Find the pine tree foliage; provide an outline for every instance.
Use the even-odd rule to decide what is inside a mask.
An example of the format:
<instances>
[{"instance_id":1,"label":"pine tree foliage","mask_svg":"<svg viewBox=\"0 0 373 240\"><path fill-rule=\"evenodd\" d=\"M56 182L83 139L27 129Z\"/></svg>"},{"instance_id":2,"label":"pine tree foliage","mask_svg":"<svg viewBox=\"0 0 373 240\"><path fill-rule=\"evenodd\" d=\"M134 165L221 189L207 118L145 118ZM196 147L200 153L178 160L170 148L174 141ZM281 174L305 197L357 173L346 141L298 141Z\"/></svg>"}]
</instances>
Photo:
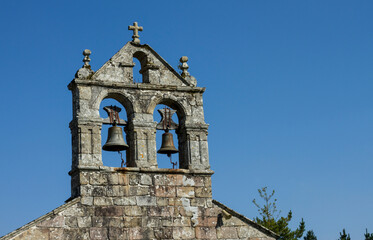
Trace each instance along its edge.
<instances>
[{"instance_id":1,"label":"pine tree foliage","mask_svg":"<svg viewBox=\"0 0 373 240\"><path fill-rule=\"evenodd\" d=\"M365 238L365 240L373 240L373 233L368 233L367 229L366 228L366 233L364 234Z\"/></svg>"},{"instance_id":2,"label":"pine tree foliage","mask_svg":"<svg viewBox=\"0 0 373 240\"><path fill-rule=\"evenodd\" d=\"M340 232L340 238L337 240L351 240L350 235L351 234L346 234L346 232L344 228L341 234Z\"/></svg>"},{"instance_id":3,"label":"pine tree foliage","mask_svg":"<svg viewBox=\"0 0 373 240\"><path fill-rule=\"evenodd\" d=\"M317 240L317 238L314 233L313 230L309 230L304 238L304 240Z\"/></svg>"},{"instance_id":4,"label":"pine tree foliage","mask_svg":"<svg viewBox=\"0 0 373 240\"><path fill-rule=\"evenodd\" d=\"M280 217L281 211L278 211L276 205L277 199L272 199L275 193L274 189L269 195L267 191L267 187L262 187L264 188L258 189L259 197L264 201L263 205L258 204L255 198L253 201L254 205L258 208L259 216L261 217L255 217L254 220L257 223L271 230L276 233L280 236L279 240L296 240L302 237L305 230L305 224L303 220L300 223L298 228L292 231L288 225L292 218L292 214L291 210L286 217Z\"/></svg>"}]
</instances>

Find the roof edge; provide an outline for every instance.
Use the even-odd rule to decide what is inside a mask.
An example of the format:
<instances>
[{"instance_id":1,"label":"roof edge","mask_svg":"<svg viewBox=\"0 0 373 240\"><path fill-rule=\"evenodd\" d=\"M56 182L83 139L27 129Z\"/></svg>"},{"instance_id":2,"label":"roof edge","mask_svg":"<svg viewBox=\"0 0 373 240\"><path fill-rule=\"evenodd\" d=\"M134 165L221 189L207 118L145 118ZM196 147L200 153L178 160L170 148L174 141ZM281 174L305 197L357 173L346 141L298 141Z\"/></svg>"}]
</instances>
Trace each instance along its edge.
<instances>
[{"instance_id":1,"label":"roof edge","mask_svg":"<svg viewBox=\"0 0 373 240\"><path fill-rule=\"evenodd\" d=\"M250 219L228 207L218 201L214 199L211 201L216 205L229 213L234 216L251 226L267 234L276 239L278 239L280 236L275 233Z\"/></svg>"},{"instance_id":2,"label":"roof edge","mask_svg":"<svg viewBox=\"0 0 373 240\"><path fill-rule=\"evenodd\" d=\"M191 83L181 76L168 62L153 49L153 48L149 46L151 45L146 44L142 45L141 46L148 48L162 63L174 74L185 84L188 86L191 86Z\"/></svg>"},{"instance_id":3,"label":"roof edge","mask_svg":"<svg viewBox=\"0 0 373 240\"><path fill-rule=\"evenodd\" d=\"M47 218L55 215L76 203L80 202L81 198L82 197L77 197L58 207L44 215L32 221L13 231L1 237L0 236L0 240L4 240L11 239L22 231L26 230L34 226Z\"/></svg>"}]
</instances>

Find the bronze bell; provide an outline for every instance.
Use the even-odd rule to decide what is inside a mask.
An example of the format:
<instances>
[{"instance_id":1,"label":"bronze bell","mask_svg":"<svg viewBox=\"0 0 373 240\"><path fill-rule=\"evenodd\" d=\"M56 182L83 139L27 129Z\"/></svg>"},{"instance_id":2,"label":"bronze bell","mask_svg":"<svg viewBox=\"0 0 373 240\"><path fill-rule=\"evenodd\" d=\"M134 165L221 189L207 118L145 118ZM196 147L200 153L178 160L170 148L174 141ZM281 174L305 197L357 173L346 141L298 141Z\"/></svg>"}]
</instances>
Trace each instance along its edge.
<instances>
[{"instance_id":1,"label":"bronze bell","mask_svg":"<svg viewBox=\"0 0 373 240\"><path fill-rule=\"evenodd\" d=\"M161 148L156 152L162 154L167 154L168 156L172 156L170 155L178 152L178 151L175 147L173 141L173 137L172 133L169 133L167 129L162 135L162 143Z\"/></svg>"},{"instance_id":2,"label":"bronze bell","mask_svg":"<svg viewBox=\"0 0 373 240\"><path fill-rule=\"evenodd\" d=\"M125 143L123 136L122 128L117 126L113 126L108 129L108 136L107 141L103 147L102 148L103 150L108 151L120 151L128 149L129 146Z\"/></svg>"}]
</instances>

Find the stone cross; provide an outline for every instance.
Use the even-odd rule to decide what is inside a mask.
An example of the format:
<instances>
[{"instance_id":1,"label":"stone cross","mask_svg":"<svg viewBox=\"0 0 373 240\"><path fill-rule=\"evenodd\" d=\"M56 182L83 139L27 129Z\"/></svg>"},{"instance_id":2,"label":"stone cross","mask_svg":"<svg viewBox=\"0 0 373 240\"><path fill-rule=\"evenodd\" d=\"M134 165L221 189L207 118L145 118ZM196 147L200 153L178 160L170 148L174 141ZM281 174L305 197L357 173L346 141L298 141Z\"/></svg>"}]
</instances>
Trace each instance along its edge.
<instances>
[{"instance_id":1,"label":"stone cross","mask_svg":"<svg viewBox=\"0 0 373 240\"><path fill-rule=\"evenodd\" d=\"M135 22L134 21L133 26L128 26L128 30L132 30L133 32L133 37L132 35L133 41L133 43L140 44L140 40L139 38L138 31L142 31L143 29L144 28L140 26L139 27L137 22Z\"/></svg>"}]
</instances>

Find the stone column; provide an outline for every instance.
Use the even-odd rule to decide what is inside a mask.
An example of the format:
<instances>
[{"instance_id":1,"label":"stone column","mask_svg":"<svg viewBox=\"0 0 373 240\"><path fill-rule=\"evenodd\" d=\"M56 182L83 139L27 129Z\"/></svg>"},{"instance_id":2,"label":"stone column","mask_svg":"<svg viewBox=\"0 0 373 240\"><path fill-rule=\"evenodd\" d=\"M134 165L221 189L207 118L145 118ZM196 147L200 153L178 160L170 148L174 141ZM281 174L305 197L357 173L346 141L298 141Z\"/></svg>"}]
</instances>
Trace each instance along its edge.
<instances>
[{"instance_id":1,"label":"stone column","mask_svg":"<svg viewBox=\"0 0 373 240\"><path fill-rule=\"evenodd\" d=\"M196 125L190 125L180 128L178 131L180 158L180 168L186 169L205 170L211 169L210 168L208 150L207 136L207 132L208 124L200 124Z\"/></svg>"},{"instance_id":2,"label":"stone column","mask_svg":"<svg viewBox=\"0 0 373 240\"><path fill-rule=\"evenodd\" d=\"M98 167L103 165L101 155L101 123L89 122L82 123L82 122L78 120L74 120L70 123L70 127L72 136L72 169L73 169L79 166L82 167L90 166L94 167Z\"/></svg>"},{"instance_id":3,"label":"stone column","mask_svg":"<svg viewBox=\"0 0 373 240\"><path fill-rule=\"evenodd\" d=\"M156 122L153 121L153 116L150 114L135 114L135 117L132 122L129 123L126 130L129 149L127 161L129 167L153 168L157 168L156 154L156 138L155 140L156 132Z\"/></svg>"}]
</instances>

